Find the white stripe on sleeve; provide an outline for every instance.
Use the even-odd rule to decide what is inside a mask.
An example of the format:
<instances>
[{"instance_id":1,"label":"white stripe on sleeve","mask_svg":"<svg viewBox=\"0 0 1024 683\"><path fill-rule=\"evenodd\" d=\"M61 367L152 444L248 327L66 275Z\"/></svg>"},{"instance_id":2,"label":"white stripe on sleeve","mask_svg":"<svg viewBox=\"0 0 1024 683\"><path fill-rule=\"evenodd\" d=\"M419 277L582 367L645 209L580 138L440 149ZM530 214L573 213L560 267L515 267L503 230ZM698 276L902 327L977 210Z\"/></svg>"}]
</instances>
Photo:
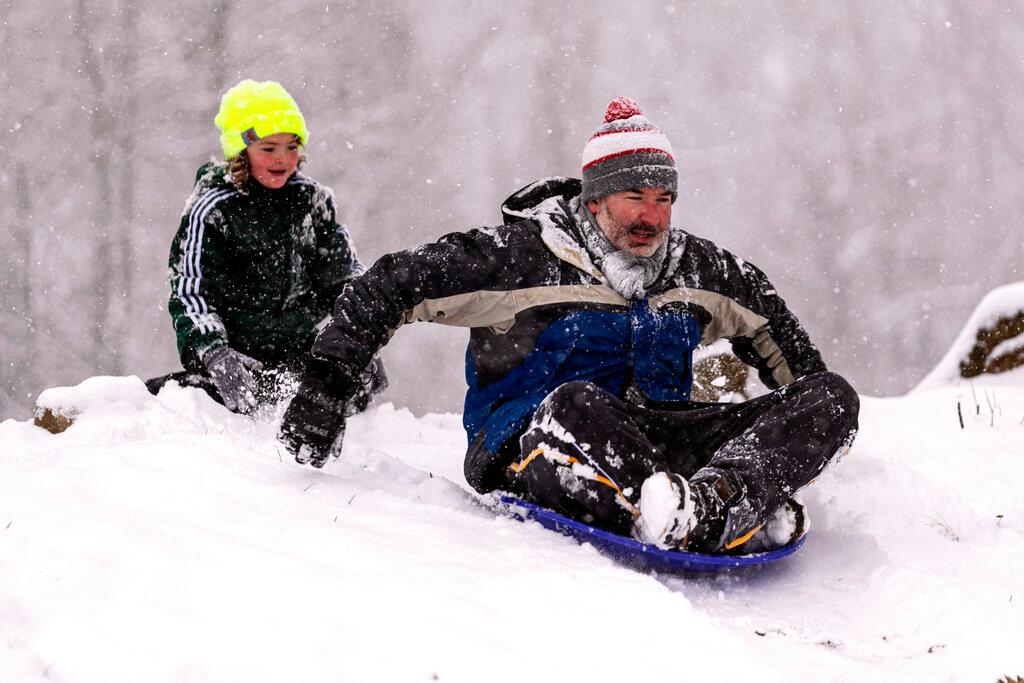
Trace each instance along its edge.
<instances>
[{"instance_id":1,"label":"white stripe on sleeve","mask_svg":"<svg viewBox=\"0 0 1024 683\"><path fill-rule=\"evenodd\" d=\"M201 264L202 244L205 227L205 219L217 203L237 193L233 188L220 188L207 193L198 200L190 212L185 244L181 257L181 265L182 271L179 275L177 294L188 316L203 334L213 331L218 327L223 327L212 320L204 297L199 293L202 276Z\"/></svg>"}]
</instances>

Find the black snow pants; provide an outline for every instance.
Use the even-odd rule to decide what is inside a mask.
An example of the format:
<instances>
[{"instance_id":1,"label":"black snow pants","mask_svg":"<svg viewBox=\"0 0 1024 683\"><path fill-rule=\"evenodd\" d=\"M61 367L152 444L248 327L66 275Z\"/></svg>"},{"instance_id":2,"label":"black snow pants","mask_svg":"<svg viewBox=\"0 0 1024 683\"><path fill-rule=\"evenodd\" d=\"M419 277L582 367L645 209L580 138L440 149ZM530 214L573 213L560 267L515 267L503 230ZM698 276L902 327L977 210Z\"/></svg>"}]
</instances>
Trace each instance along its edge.
<instances>
[{"instance_id":1,"label":"black snow pants","mask_svg":"<svg viewBox=\"0 0 1024 683\"><path fill-rule=\"evenodd\" d=\"M836 455L848 448L856 435L859 397L843 378L828 371L803 377L775 391L736 405L683 402L638 406L626 402L588 382L569 382L547 395L520 440L522 458L511 466L510 489L527 499L565 515L628 536L637 515L641 483L655 472L670 471L692 481L713 480L733 518L728 526L751 529L761 525L799 489L812 481Z\"/></svg>"}]
</instances>

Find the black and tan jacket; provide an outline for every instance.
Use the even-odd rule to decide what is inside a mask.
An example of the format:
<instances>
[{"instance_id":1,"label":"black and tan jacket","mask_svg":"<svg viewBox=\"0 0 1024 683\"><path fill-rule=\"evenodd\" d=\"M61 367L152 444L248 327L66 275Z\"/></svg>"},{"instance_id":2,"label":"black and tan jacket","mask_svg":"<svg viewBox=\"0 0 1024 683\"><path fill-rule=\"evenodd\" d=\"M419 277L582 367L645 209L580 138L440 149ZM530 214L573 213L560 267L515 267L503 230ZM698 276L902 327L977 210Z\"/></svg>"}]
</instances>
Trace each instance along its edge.
<instances>
[{"instance_id":1,"label":"black and tan jacket","mask_svg":"<svg viewBox=\"0 0 1024 683\"><path fill-rule=\"evenodd\" d=\"M505 201L503 226L446 235L432 244L384 256L362 276L354 280L335 304L333 321L318 336L313 351L352 378L403 323L429 321L471 328L466 364L467 393L463 420L471 445L466 464L467 480L481 492L498 485L492 473L505 464L501 448L521 432L544 396L571 380L589 381L622 397L627 391L653 402L688 400L690 389L692 352L698 345L729 338L738 356L755 367L769 388L785 384L800 376L826 369L821 357L798 322L761 271L710 242L678 230L671 230L665 267L646 298L628 301L613 290L581 245L576 218L580 180L552 178L529 185Z\"/></svg>"}]
</instances>

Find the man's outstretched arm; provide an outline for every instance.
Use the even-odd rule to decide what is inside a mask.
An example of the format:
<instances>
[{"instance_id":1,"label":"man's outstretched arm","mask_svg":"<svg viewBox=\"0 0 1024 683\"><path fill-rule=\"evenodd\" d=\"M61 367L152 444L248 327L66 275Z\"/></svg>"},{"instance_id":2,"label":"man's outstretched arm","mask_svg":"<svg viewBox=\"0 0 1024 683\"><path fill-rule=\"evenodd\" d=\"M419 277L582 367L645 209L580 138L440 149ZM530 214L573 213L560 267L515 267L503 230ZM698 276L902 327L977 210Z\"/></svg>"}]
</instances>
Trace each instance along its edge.
<instances>
[{"instance_id":1,"label":"man's outstretched arm","mask_svg":"<svg viewBox=\"0 0 1024 683\"><path fill-rule=\"evenodd\" d=\"M434 243L381 257L366 273L350 282L335 302L332 319L318 336L312 350L314 357L303 376L298 392L286 411L279 437L297 460L319 467L339 454L345 423L345 405L357 391L360 373L403 323L422 320L467 326L497 324L499 318L515 316L510 295L505 305L481 307L478 294L503 278L496 271L515 266L504 248L504 242L491 229L446 235Z\"/></svg>"}]
</instances>

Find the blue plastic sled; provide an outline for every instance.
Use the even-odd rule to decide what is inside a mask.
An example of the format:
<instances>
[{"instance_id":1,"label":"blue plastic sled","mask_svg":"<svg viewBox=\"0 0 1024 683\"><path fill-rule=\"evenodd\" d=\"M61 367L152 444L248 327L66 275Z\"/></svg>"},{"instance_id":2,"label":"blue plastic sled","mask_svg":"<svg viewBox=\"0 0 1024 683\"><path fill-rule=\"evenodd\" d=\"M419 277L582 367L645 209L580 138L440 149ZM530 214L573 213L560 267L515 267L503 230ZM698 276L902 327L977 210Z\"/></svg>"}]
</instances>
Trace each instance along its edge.
<instances>
[{"instance_id":1,"label":"blue plastic sled","mask_svg":"<svg viewBox=\"0 0 1024 683\"><path fill-rule=\"evenodd\" d=\"M660 572L719 572L737 567L766 564L791 555L802 546L806 538L806 533L784 547L769 551L746 555L712 555L665 550L567 518L548 509L512 496L501 495L499 510L521 521L533 520L546 528L572 537L578 541L590 543L602 553L632 568L644 571L652 570Z\"/></svg>"}]
</instances>

